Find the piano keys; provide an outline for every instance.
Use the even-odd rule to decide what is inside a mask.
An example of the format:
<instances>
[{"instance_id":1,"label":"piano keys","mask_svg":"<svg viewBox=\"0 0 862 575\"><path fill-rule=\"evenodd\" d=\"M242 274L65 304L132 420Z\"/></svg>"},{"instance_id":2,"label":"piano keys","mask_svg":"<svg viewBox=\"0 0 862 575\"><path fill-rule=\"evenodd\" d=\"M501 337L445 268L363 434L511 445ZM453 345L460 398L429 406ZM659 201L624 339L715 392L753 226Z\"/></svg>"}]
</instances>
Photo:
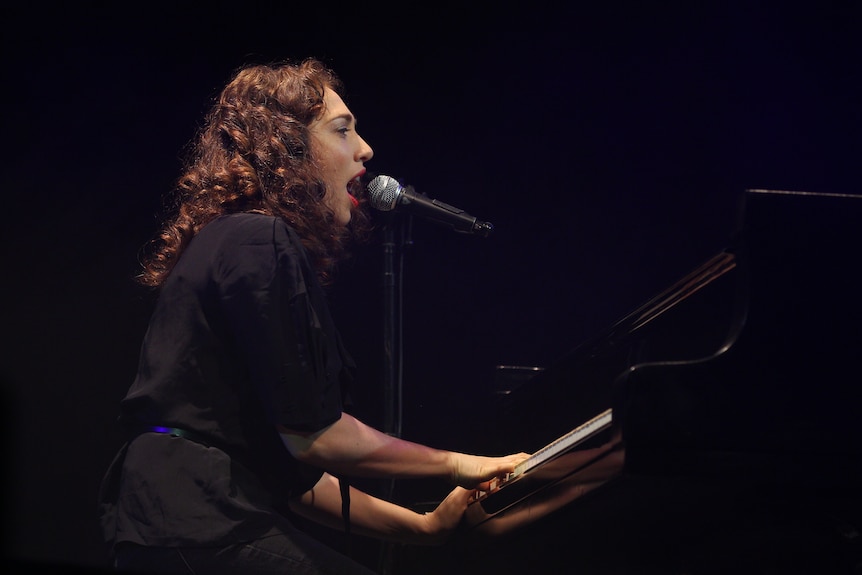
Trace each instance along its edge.
<instances>
[{"instance_id":1,"label":"piano keys","mask_svg":"<svg viewBox=\"0 0 862 575\"><path fill-rule=\"evenodd\" d=\"M528 521L534 521L563 503L564 498L567 502L604 482L620 471L622 460L618 457L619 435L615 434L596 447L584 448L586 443L602 436L603 432L612 428L612 410L608 409L537 451L526 461L518 465L513 473L499 481L494 481L488 490L478 492L468 511L466 519L471 525L498 535L512 527L520 528ZM510 517L503 521L487 522L492 518L529 498L526 514L522 509L514 520ZM574 491L560 491L565 486L575 486Z\"/></svg>"}]
</instances>

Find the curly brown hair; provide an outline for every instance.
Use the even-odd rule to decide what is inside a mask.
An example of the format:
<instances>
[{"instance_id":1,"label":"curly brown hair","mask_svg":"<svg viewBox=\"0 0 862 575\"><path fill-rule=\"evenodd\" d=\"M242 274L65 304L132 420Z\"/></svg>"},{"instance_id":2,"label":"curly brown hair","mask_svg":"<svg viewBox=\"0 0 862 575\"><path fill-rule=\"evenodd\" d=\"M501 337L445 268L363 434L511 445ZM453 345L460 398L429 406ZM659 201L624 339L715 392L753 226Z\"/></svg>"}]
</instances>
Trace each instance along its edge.
<instances>
[{"instance_id":1,"label":"curly brown hair","mask_svg":"<svg viewBox=\"0 0 862 575\"><path fill-rule=\"evenodd\" d=\"M156 237L146 247L142 261L143 271L137 278L144 285L158 287L165 281L187 244L204 225L223 214L238 212L255 212L280 217L298 233L322 281L327 284L337 263L347 255L348 240L364 237L370 222L363 198L346 228L335 225L332 212L323 201L326 190L310 144L309 125L324 113L324 92L327 87L342 96L343 85L336 75L320 61L312 58L301 62L246 66L239 69L218 97L193 144L176 187L167 197L166 209L169 213Z\"/></svg>"}]
</instances>

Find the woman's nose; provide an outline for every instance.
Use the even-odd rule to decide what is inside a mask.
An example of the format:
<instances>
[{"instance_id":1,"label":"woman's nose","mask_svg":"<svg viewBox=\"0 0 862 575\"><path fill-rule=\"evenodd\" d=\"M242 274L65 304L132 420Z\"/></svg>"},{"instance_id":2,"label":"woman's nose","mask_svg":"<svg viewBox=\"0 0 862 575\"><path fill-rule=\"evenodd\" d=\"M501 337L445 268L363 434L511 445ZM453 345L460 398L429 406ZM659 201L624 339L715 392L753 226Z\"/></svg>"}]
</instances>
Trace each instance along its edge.
<instances>
[{"instance_id":1,"label":"woman's nose","mask_svg":"<svg viewBox=\"0 0 862 575\"><path fill-rule=\"evenodd\" d=\"M360 144L357 157L362 162L368 161L372 158L374 154L373 150L370 146L364 139L360 137Z\"/></svg>"}]
</instances>

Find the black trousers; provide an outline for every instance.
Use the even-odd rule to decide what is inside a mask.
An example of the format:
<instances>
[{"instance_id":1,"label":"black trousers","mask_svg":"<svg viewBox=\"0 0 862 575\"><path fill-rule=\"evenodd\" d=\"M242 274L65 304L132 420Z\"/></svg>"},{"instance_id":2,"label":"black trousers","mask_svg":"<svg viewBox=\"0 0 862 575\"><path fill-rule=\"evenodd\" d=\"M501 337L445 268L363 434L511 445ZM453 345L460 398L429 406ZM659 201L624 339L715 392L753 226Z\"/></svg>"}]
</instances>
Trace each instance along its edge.
<instances>
[{"instance_id":1,"label":"black trousers","mask_svg":"<svg viewBox=\"0 0 862 575\"><path fill-rule=\"evenodd\" d=\"M187 548L149 547L128 543L121 543L116 546L114 565L117 571L135 573L202 575L243 574L248 575L296 574L307 575L374 575L373 571L302 532L296 531L289 535L279 534L248 542L235 544L220 548Z\"/></svg>"}]
</instances>

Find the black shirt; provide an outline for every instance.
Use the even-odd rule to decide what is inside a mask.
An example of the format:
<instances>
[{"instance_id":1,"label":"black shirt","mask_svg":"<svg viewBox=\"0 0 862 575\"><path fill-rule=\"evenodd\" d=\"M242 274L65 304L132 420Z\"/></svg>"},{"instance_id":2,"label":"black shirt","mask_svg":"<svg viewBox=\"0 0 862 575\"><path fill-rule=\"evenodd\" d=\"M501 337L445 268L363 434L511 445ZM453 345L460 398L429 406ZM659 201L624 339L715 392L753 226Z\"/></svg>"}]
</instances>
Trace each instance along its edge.
<instances>
[{"instance_id":1,"label":"black shirt","mask_svg":"<svg viewBox=\"0 0 862 575\"><path fill-rule=\"evenodd\" d=\"M317 278L297 235L281 219L257 214L225 215L206 225L189 244L162 288L142 346L137 377L121 404L121 421L134 433L132 441L121 450L103 481L100 503L106 540L165 546L223 544L263 537L279 520L279 510L287 496L301 493L313 486L322 473L292 459L275 429L276 423L300 431L315 432L338 420L342 407L342 389L354 365L342 347ZM194 439L147 431L152 425L189 431Z\"/></svg>"}]
</instances>

